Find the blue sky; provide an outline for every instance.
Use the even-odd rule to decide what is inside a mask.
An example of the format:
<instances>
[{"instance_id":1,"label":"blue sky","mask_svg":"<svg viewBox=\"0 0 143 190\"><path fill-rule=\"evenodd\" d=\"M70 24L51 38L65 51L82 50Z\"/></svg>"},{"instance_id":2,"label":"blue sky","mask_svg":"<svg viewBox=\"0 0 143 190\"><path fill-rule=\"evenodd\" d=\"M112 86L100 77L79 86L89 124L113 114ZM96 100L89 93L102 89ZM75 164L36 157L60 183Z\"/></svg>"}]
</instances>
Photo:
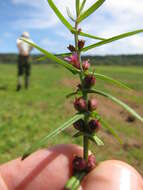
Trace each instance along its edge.
<instances>
[{"instance_id":1,"label":"blue sky","mask_svg":"<svg viewBox=\"0 0 143 190\"><path fill-rule=\"evenodd\" d=\"M73 43L73 39L72 36L64 26L58 20L55 15L49 7L48 3L44 0L0 0L0 24L1 22L0 31L0 52L17 52L16 44L16 40L18 36L20 36L23 31L28 31L30 34L32 39L38 44L49 51L56 53L59 53L67 51L66 47L69 43ZM107 38L121 33L131 31L137 29L143 29L143 24L142 20L143 16L143 0L106 0L103 6L95 13L91 17L86 19L82 24L83 31L96 35ZM143 53L143 34L142 34L126 39L128 40L123 40L92 50L87 53L91 54L128 54ZM67 18L66 9L67 5L72 11L74 4L74 0L55 0L56 4L62 12ZM87 0L86 8L92 5L96 0ZM86 44L94 43L94 40L89 40Z\"/></svg>"}]
</instances>

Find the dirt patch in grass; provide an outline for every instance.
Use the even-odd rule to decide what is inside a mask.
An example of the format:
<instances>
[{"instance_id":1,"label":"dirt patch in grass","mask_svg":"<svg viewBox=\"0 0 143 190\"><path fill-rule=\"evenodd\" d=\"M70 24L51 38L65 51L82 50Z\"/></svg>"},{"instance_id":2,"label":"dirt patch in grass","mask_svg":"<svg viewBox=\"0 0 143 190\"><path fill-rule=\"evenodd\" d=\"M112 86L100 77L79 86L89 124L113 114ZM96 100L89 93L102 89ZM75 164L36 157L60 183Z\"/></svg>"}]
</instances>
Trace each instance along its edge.
<instances>
[{"instance_id":1,"label":"dirt patch in grass","mask_svg":"<svg viewBox=\"0 0 143 190\"><path fill-rule=\"evenodd\" d=\"M78 79L65 78L61 80L61 84L65 86L66 87L74 88L78 85L77 84L81 83L79 81L79 79Z\"/></svg>"}]
</instances>

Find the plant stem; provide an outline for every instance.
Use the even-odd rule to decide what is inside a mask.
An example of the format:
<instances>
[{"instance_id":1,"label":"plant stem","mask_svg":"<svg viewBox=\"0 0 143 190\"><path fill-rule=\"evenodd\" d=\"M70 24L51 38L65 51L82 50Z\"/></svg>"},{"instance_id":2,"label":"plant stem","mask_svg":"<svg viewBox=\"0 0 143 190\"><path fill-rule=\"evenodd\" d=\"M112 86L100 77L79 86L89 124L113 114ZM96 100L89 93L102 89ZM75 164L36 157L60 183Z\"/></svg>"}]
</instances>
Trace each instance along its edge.
<instances>
[{"instance_id":1,"label":"plant stem","mask_svg":"<svg viewBox=\"0 0 143 190\"><path fill-rule=\"evenodd\" d=\"M88 137L84 136L83 135L83 140L84 152L83 156L86 161L88 161L88 154L89 144ZM89 117L89 116L85 114L84 118L85 124L86 128L88 123ZM87 92L83 91L83 97L86 101L87 103L88 95L87 97Z\"/></svg>"},{"instance_id":2,"label":"plant stem","mask_svg":"<svg viewBox=\"0 0 143 190\"><path fill-rule=\"evenodd\" d=\"M76 20L75 25L75 29L76 31L74 35L75 39L75 44L76 52L78 56L78 61L80 62L80 66L81 72L79 76L80 76L80 80L83 85L83 77L84 75L82 66L81 57L80 50L79 52L78 45L78 23ZM88 137L84 136L83 137L83 150L84 148L83 153L83 157L87 162L88 160L88 154L89 142ZM82 91L83 97L87 103L88 100L87 92L85 92L83 88ZM89 116L85 113L84 119L85 123L85 125L86 127L89 119ZM77 14L77 18L78 20L78 16Z\"/></svg>"},{"instance_id":3,"label":"plant stem","mask_svg":"<svg viewBox=\"0 0 143 190\"><path fill-rule=\"evenodd\" d=\"M77 190L77 189L80 185L81 182L86 175L86 172L81 172L83 173L78 173L71 177L66 184L65 187L67 190Z\"/></svg>"},{"instance_id":4,"label":"plant stem","mask_svg":"<svg viewBox=\"0 0 143 190\"><path fill-rule=\"evenodd\" d=\"M88 159L88 145L89 145L88 141L88 137L84 136L83 136L84 150L84 155L83 155L85 160L87 161Z\"/></svg>"}]
</instances>

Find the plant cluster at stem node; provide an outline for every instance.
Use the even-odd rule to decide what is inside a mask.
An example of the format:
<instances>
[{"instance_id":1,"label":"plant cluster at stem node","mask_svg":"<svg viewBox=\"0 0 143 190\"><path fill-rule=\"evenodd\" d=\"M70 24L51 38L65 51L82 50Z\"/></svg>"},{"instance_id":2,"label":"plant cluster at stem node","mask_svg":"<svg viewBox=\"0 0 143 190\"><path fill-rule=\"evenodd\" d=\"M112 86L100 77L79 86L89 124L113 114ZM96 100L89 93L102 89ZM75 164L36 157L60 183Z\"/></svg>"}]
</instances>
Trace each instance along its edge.
<instances>
[{"instance_id":1,"label":"plant cluster at stem node","mask_svg":"<svg viewBox=\"0 0 143 190\"><path fill-rule=\"evenodd\" d=\"M88 156L88 160L87 161L81 157L77 156L74 157L72 163L73 174L80 172L84 172L88 173L89 172L93 169L95 168L96 164L96 159L94 155L92 154Z\"/></svg>"}]
</instances>

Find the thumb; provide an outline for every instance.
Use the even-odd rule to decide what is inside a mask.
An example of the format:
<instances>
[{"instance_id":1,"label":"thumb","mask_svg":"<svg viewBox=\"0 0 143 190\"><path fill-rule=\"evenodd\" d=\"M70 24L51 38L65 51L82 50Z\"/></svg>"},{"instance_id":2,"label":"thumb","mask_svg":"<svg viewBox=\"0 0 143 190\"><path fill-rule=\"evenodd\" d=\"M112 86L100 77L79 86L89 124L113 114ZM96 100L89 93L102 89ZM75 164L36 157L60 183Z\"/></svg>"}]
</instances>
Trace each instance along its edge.
<instances>
[{"instance_id":1,"label":"thumb","mask_svg":"<svg viewBox=\"0 0 143 190\"><path fill-rule=\"evenodd\" d=\"M105 161L100 164L85 178L83 185L83 189L86 190L95 190L95 188L99 190L139 190L143 190L143 180L139 173L132 167L129 165L123 162L115 160L107 160L109 161Z\"/></svg>"}]
</instances>

